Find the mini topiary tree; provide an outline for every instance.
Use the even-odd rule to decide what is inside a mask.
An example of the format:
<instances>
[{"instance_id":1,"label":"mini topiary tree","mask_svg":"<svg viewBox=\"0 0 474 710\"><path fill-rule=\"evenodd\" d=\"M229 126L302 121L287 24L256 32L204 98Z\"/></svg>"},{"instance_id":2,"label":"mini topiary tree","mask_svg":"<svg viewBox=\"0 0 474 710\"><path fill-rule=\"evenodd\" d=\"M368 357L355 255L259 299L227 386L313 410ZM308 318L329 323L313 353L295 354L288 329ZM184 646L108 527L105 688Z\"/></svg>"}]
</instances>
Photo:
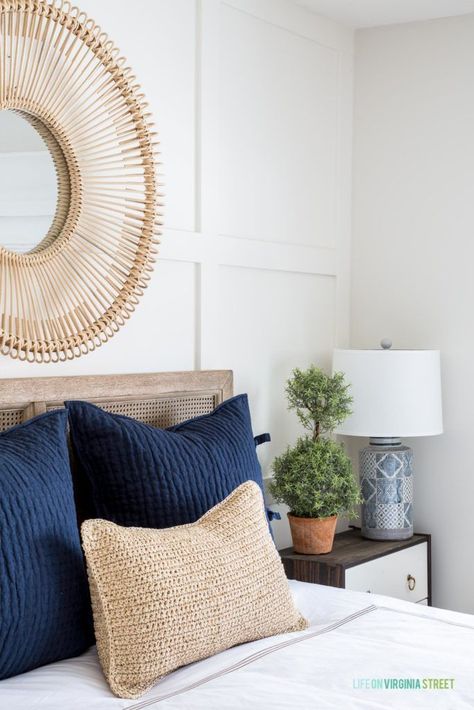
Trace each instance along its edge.
<instances>
[{"instance_id":1,"label":"mini topiary tree","mask_svg":"<svg viewBox=\"0 0 474 710\"><path fill-rule=\"evenodd\" d=\"M353 475L351 461L344 451L341 444L321 435L331 433L351 412L352 398L349 393L350 385L345 382L343 373L336 373L331 377L315 366L305 370L295 369L287 383L286 390L289 410L295 410L301 423L311 434L300 437L294 446L289 448L273 462L274 478L269 487L276 501L288 505L292 515L304 518L325 518L345 513L353 515L355 507L360 501L359 489Z\"/></svg>"}]
</instances>

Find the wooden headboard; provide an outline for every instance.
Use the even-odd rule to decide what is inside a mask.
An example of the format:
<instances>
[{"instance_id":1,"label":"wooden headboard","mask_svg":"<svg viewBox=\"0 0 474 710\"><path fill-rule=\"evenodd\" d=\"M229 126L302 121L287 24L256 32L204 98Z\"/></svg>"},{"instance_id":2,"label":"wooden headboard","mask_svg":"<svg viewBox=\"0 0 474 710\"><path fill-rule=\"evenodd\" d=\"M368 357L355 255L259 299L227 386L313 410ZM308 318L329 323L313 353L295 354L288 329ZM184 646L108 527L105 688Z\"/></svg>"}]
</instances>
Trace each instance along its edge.
<instances>
[{"instance_id":1,"label":"wooden headboard","mask_svg":"<svg viewBox=\"0 0 474 710\"><path fill-rule=\"evenodd\" d=\"M65 400L87 400L110 412L123 414L157 427L167 427L193 417L210 412L221 402L233 394L233 373L228 370L215 370L142 374L8 379L0 379L0 431L21 423L32 417L50 410L62 407Z\"/></svg>"}]
</instances>

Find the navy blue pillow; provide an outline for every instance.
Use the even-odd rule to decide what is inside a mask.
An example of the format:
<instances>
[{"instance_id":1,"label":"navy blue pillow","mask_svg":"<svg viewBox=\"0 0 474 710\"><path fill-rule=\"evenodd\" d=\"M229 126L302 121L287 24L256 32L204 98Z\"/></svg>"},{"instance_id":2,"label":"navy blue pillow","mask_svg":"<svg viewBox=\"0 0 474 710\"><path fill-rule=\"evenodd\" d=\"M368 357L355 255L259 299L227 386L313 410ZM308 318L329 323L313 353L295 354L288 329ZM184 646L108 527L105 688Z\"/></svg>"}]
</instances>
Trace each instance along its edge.
<instances>
[{"instance_id":1,"label":"navy blue pillow","mask_svg":"<svg viewBox=\"0 0 474 710\"><path fill-rule=\"evenodd\" d=\"M55 661L78 655L94 642L88 587L77 525L66 435L67 415L63 409L42 415L0 434L0 680Z\"/></svg>"},{"instance_id":2,"label":"navy blue pillow","mask_svg":"<svg viewBox=\"0 0 474 710\"><path fill-rule=\"evenodd\" d=\"M83 514L87 517L100 517L122 525L161 528L193 522L229 494L245 480L254 480L263 488L261 469L256 454L247 396L239 395L223 402L212 412L164 430L158 429L124 416L108 413L90 403L75 401L65 403L69 413L71 437L78 466L76 473L83 500L87 503Z\"/></svg>"}]
</instances>

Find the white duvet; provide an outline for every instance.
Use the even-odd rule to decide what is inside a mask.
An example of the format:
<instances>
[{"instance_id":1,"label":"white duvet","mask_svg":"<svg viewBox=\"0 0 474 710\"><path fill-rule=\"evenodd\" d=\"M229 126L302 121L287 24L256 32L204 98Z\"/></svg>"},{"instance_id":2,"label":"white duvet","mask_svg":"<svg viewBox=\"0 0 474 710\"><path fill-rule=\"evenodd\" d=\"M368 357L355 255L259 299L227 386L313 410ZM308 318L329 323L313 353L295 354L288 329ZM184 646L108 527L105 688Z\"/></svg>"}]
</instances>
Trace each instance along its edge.
<instances>
[{"instance_id":1,"label":"white duvet","mask_svg":"<svg viewBox=\"0 0 474 710\"><path fill-rule=\"evenodd\" d=\"M64 661L0 682L0 710L171 710L176 708L193 710L304 709L373 710L388 708L418 708L451 710L474 707L474 616L434 609L379 596L290 581L296 604L312 625L302 632L278 636L237 647L177 671L161 681L140 700L122 700L113 696L104 680L94 648L77 658ZM419 688L393 687L411 685ZM436 684L447 687L435 689Z\"/></svg>"}]
</instances>

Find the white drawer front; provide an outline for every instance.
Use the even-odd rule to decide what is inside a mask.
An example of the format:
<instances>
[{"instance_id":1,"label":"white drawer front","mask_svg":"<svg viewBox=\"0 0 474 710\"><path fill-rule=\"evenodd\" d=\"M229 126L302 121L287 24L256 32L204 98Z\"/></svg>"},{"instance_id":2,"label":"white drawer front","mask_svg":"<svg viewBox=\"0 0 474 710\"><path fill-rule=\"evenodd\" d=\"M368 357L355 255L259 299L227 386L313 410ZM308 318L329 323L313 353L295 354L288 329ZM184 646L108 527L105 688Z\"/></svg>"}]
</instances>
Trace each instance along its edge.
<instances>
[{"instance_id":1,"label":"white drawer front","mask_svg":"<svg viewBox=\"0 0 474 710\"><path fill-rule=\"evenodd\" d=\"M346 570L345 581L345 587L352 590L386 595L409 601L418 602L428 597L427 552L427 542L414 546L359 565Z\"/></svg>"}]
</instances>

